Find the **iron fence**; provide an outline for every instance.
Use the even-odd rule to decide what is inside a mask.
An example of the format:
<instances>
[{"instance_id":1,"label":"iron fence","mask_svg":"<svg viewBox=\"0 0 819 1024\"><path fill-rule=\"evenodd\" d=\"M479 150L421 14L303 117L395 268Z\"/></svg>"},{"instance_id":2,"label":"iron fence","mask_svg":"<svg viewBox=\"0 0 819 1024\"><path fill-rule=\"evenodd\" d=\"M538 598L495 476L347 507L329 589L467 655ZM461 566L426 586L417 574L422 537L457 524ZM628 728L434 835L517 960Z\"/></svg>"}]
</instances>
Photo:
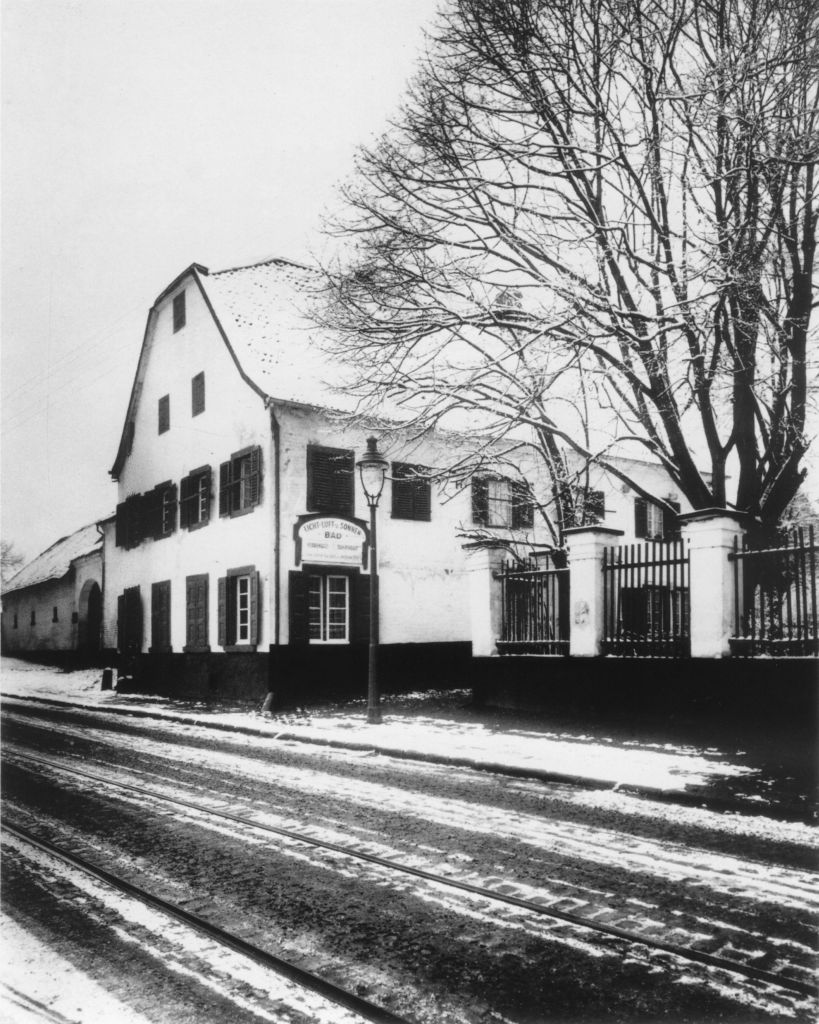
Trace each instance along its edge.
<instances>
[{"instance_id":1,"label":"iron fence","mask_svg":"<svg viewBox=\"0 0 819 1024\"><path fill-rule=\"evenodd\" d=\"M502 619L501 636L497 645L501 654L535 654L568 655L569 649L568 614L569 568L544 568L532 559L522 563L506 562L501 569Z\"/></svg>"},{"instance_id":2,"label":"iron fence","mask_svg":"<svg viewBox=\"0 0 819 1024\"><path fill-rule=\"evenodd\" d=\"M784 536L782 545L777 547L761 547L744 537L741 548L736 537L729 559L733 561L736 616L734 635L731 640L732 655L751 657L761 655L786 656L819 656L819 635L817 628L816 546L813 527L809 526L806 533L803 528L794 529Z\"/></svg>"},{"instance_id":3,"label":"iron fence","mask_svg":"<svg viewBox=\"0 0 819 1024\"><path fill-rule=\"evenodd\" d=\"M681 539L667 542L652 542L611 547L604 550L603 570L604 592L604 627L603 654L642 657L690 657L689 554Z\"/></svg>"}]
</instances>

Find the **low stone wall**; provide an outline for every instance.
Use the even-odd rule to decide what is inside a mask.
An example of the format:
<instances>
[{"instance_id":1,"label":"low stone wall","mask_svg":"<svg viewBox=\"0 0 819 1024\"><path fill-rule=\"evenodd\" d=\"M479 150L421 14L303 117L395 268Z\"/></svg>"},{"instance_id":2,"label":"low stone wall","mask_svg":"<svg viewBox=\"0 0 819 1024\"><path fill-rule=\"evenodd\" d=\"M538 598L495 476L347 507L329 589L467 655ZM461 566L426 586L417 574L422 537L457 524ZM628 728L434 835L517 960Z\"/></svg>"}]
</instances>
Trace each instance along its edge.
<instances>
[{"instance_id":1,"label":"low stone wall","mask_svg":"<svg viewBox=\"0 0 819 1024\"><path fill-rule=\"evenodd\" d=\"M473 681L475 702L478 706L539 712L557 711L719 717L726 719L790 722L798 727L815 728L819 718L819 666L816 659L675 659L525 657L474 658Z\"/></svg>"}]
</instances>

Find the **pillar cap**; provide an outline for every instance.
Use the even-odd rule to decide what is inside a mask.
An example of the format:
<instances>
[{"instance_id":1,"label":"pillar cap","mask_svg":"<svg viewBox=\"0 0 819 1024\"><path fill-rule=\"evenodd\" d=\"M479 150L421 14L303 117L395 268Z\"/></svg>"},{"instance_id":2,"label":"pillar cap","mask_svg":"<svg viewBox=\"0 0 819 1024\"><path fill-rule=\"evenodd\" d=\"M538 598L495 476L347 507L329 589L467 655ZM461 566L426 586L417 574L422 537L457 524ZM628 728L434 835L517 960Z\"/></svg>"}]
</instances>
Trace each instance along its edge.
<instances>
[{"instance_id":1,"label":"pillar cap","mask_svg":"<svg viewBox=\"0 0 819 1024\"><path fill-rule=\"evenodd\" d=\"M568 528L563 531L564 537L575 536L586 534L598 534L614 536L620 536L624 535L624 531L619 529L597 525L592 525L588 526L584 526Z\"/></svg>"},{"instance_id":2,"label":"pillar cap","mask_svg":"<svg viewBox=\"0 0 819 1024\"><path fill-rule=\"evenodd\" d=\"M747 524L751 518L749 514L732 509L713 507L709 508L696 510L678 515L678 522L683 523L705 521L719 518L732 520L742 525Z\"/></svg>"}]
</instances>

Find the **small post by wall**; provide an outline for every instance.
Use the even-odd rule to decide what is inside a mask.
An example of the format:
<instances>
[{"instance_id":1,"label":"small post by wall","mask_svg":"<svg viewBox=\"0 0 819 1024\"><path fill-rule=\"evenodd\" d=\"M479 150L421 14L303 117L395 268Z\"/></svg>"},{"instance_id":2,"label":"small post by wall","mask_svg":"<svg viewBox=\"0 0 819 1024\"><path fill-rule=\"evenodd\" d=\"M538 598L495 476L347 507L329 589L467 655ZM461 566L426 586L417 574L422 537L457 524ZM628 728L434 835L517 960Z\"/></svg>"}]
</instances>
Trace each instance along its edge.
<instances>
[{"instance_id":1,"label":"small post by wall","mask_svg":"<svg viewBox=\"0 0 819 1024\"><path fill-rule=\"evenodd\" d=\"M721 508L701 510L680 516L682 538L689 545L690 559L690 582L689 586L691 657L696 658L722 658L730 656L730 639L735 625L736 605L733 564L727 557L734 547L734 539L745 535L744 516Z\"/></svg>"},{"instance_id":2,"label":"small post by wall","mask_svg":"<svg viewBox=\"0 0 819 1024\"><path fill-rule=\"evenodd\" d=\"M502 605L501 584L497 576L508 553L505 547L471 543L463 546L467 556L467 568L469 583L472 649L472 657L485 657L498 655L496 644L501 635L502 623Z\"/></svg>"},{"instance_id":3,"label":"small post by wall","mask_svg":"<svg viewBox=\"0 0 819 1024\"><path fill-rule=\"evenodd\" d=\"M570 637L569 654L574 657L594 657L600 655L604 636L604 602L603 549L614 544L623 531L601 526L573 527L564 531L569 557L569 590L570 598L569 621Z\"/></svg>"}]
</instances>

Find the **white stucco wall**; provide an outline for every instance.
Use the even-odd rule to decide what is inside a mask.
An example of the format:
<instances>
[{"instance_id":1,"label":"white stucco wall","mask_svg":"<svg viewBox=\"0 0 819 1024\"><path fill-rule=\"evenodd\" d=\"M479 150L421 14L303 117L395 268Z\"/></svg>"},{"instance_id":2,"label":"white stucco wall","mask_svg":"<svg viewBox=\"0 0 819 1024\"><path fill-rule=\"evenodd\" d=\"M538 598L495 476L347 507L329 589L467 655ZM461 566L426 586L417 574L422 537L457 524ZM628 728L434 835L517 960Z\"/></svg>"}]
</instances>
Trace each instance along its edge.
<instances>
[{"instance_id":1,"label":"white stucco wall","mask_svg":"<svg viewBox=\"0 0 819 1024\"><path fill-rule=\"evenodd\" d=\"M117 596L127 587L140 585L143 605L143 651L150 647L151 583L171 580L171 640L173 651L182 651L186 640L185 578L189 575L209 573L209 640L211 648L218 651L217 581L228 569L251 564L260 572L261 586L259 649L267 648L271 638L269 607L272 523L272 475L269 416L262 398L243 380L195 283L190 278L180 286L186 289L186 325L174 334L171 309L175 292L170 293L158 309L135 421L133 448L122 469L119 481L119 502L131 494L147 492L166 479L176 483L202 465L212 467L212 504L209 524L196 530L180 529L160 540L146 540L133 549L116 548L112 530L106 544L106 634L111 647L116 645ZM220 518L218 506L219 466L235 452L255 444L262 447L262 488L260 504L244 515ZM191 411L191 380L197 373L205 371L205 411L194 417ZM158 400L170 394L170 430L158 434Z\"/></svg>"},{"instance_id":2,"label":"white stucco wall","mask_svg":"<svg viewBox=\"0 0 819 1024\"><path fill-rule=\"evenodd\" d=\"M77 647L78 624L73 621L74 614L79 611L79 597L86 580L94 580L102 587L102 552L96 551L73 561L68 572L63 577L3 595L3 650L8 653L28 651L70 651ZM35 624L31 624L31 612L35 612ZM13 628L15 613L17 617L17 628ZM54 622L54 608L58 618Z\"/></svg>"}]
</instances>

